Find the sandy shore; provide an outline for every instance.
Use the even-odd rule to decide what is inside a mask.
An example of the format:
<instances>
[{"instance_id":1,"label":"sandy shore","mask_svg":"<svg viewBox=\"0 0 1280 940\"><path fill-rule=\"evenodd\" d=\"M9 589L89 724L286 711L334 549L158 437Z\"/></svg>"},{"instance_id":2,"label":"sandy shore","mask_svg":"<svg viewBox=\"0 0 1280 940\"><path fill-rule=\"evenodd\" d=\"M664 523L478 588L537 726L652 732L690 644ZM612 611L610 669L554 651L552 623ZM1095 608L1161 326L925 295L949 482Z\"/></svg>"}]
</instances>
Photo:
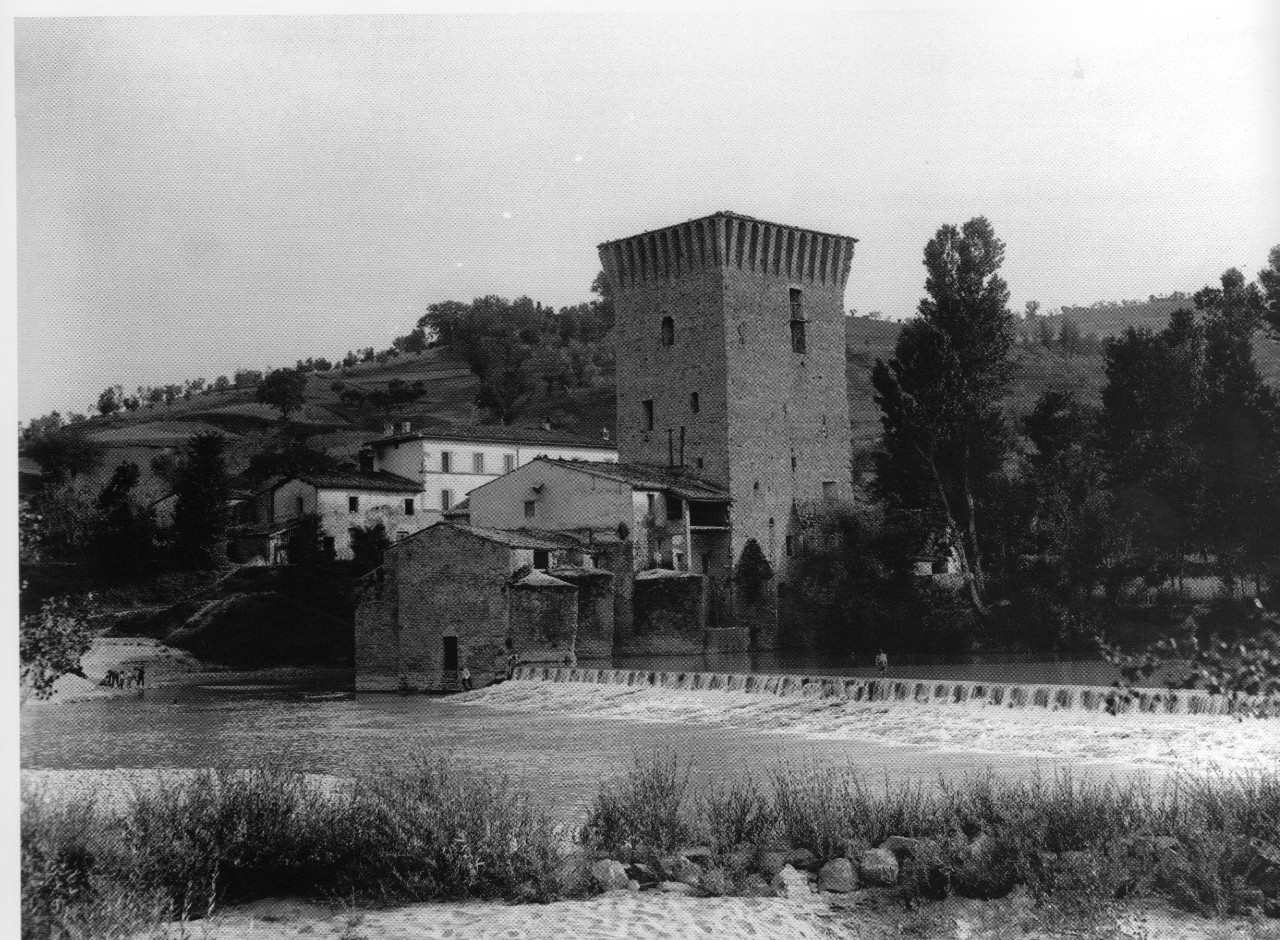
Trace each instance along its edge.
<instances>
[{"instance_id":1,"label":"sandy shore","mask_svg":"<svg viewBox=\"0 0 1280 940\"><path fill-rule=\"evenodd\" d=\"M638 894L622 891L587 900L537 905L513 905L479 902L422 904L379 911L350 908L335 910L294 900L270 900L219 912L210 921L170 926L158 936L216 937L220 940L280 940L303 937L349 940L549 940L738 940L745 937L766 940L888 940L909 937L942 940L1050 940L1054 938L1111 937L1138 940L1280 940L1280 924L1237 919L1204 919L1156 906L1125 910L1097 921L1064 921L1058 912L1038 910L1022 895L996 902L948 901L907 911L900 906L824 899L691 898L647 892Z\"/></svg>"}]
</instances>

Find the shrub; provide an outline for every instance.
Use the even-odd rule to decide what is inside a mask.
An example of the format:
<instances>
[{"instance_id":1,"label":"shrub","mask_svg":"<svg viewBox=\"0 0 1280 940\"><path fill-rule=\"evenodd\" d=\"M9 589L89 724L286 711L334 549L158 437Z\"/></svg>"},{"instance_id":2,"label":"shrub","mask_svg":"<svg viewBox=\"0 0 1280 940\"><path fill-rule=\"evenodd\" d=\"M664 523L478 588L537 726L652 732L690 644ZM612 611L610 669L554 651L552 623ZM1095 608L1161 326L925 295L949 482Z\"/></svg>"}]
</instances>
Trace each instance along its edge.
<instances>
[{"instance_id":1,"label":"shrub","mask_svg":"<svg viewBox=\"0 0 1280 940\"><path fill-rule=\"evenodd\" d=\"M582 842L590 848L609 850L626 849L642 855L655 855L675 850L690 844L695 834L688 797L689 769L674 756L643 759L637 756L632 770L619 781L603 786L595 798L581 832Z\"/></svg>"}]
</instances>

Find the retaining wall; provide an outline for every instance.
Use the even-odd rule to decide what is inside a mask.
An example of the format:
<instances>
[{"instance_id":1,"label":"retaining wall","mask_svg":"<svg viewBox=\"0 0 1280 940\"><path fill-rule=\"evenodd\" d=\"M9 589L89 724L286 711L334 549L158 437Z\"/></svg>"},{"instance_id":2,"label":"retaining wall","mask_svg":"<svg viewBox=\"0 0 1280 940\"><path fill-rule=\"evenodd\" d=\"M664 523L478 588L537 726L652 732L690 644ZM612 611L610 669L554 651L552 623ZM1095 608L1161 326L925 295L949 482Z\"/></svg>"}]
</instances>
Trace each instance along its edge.
<instances>
[{"instance_id":1,"label":"retaining wall","mask_svg":"<svg viewBox=\"0 0 1280 940\"><path fill-rule=\"evenodd\" d=\"M516 668L514 681L569 682L651 687L676 690L742 692L787 697L828 698L872 702L925 702L988 705L1016 708L1103 710L1112 701L1119 712L1134 712L1214 715L1244 712L1280 715L1280 700L1247 696L1231 697L1195 690L1141 689L1129 700L1112 687L961 682L937 679L872 679L826 676L647 671L527 665Z\"/></svg>"}]
</instances>

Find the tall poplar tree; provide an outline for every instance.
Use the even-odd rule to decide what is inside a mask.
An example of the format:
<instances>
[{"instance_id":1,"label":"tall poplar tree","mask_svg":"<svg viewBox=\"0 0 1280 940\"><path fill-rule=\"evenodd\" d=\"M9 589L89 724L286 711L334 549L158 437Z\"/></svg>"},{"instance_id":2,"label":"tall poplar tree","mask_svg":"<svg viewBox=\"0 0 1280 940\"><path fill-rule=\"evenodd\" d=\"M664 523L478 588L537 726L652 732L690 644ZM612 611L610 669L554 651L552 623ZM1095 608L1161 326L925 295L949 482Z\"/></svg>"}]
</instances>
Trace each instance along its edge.
<instances>
[{"instance_id":1,"label":"tall poplar tree","mask_svg":"<svg viewBox=\"0 0 1280 940\"><path fill-rule=\"evenodd\" d=\"M983 560L983 510L1009 449L1009 436L1000 404L1008 392L1013 375L1014 317L1008 308L1009 290L998 273L1006 250L987 219L978 216L959 228L944 224L925 248L926 296L919 304L919 316L901 330L892 359L877 360L872 377L884 431L884 450L878 462L878 486L892 507L911 515L934 538L944 534L959 558L973 607L982 616L989 614Z\"/></svg>"}]
</instances>

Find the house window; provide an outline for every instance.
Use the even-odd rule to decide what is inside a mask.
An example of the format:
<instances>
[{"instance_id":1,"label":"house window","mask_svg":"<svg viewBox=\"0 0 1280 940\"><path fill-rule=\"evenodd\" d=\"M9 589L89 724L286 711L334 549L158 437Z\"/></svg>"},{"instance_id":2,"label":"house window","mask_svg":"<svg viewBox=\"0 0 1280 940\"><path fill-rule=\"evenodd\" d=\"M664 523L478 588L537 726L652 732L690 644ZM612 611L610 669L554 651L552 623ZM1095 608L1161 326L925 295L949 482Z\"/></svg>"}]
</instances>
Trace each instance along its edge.
<instances>
[{"instance_id":1,"label":"house window","mask_svg":"<svg viewBox=\"0 0 1280 940\"><path fill-rule=\"evenodd\" d=\"M651 493L646 494L647 506L647 511L650 516L653 516L655 512L655 494Z\"/></svg>"},{"instance_id":2,"label":"house window","mask_svg":"<svg viewBox=\"0 0 1280 940\"><path fill-rule=\"evenodd\" d=\"M482 474L485 472L485 454L478 452L473 454L473 473Z\"/></svg>"},{"instance_id":3,"label":"house window","mask_svg":"<svg viewBox=\"0 0 1280 940\"><path fill-rule=\"evenodd\" d=\"M441 473L447 473L451 472L451 452L443 451L441 454Z\"/></svg>"},{"instance_id":4,"label":"house window","mask_svg":"<svg viewBox=\"0 0 1280 940\"><path fill-rule=\"evenodd\" d=\"M695 391L690 394L690 411L695 414L700 413L700 402L699 393Z\"/></svg>"},{"instance_id":5,"label":"house window","mask_svg":"<svg viewBox=\"0 0 1280 940\"><path fill-rule=\"evenodd\" d=\"M642 400L642 406L643 424L644 430L649 431L654 430L655 423L654 418L654 404L653 400Z\"/></svg>"},{"instance_id":6,"label":"house window","mask_svg":"<svg viewBox=\"0 0 1280 940\"><path fill-rule=\"evenodd\" d=\"M669 347L674 345L674 322L672 317L668 316L663 316L661 323L661 345Z\"/></svg>"},{"instance_id":7,"label":"house window","mask_svg":"<svg viewBox=\"0 0 1280 940\"><path fill-rule=\"evenodd\" d=\"M536 501L532 500L528 500L524 502L524 517L528 519L533 519L536 515Z\"/></svg>"},{"instance_id":8,"label":"house window","mask_svg":"<svg viewBox=\"0 0 1280 940\"><path fill-rule=\"evenodd\" d=\"M515 462L516 460L515 455L509 454L503 456L503 467L504 473L509 473L515 469Z\"/></svg>"},{"instance_id":9,"label":"house window","mask_svg":"<svg viewBox=\"0 0 1280 940\"><path fill-rule=\"evenodd\" d=\"M836 483L833 481L824 481L822 484L822 490L823 498L828 500L836 498Z\"/></svg>"},{"instance_id":10,"label":"house window","mask_svg":"<svg viewBox=\"0 0 1280 940\"><path fill-rule=\"evenodd\" d=\"M348 496L348 512L355 513L359 511L359 496Z\"/></svg>"},{"instance_id":11,"label":"house window","mask_svg":"<svg viewBox=\"0 0 1280 940\"><path fill-rule=\"evenodd\" d=\"M533 553L533 561L532 566L537 569L544 570L548 568L550 564L550 554L548 550L537 550L535 549Z\"/></svg>"},{"instance_id":12,"label":"house window","mask_svg":"<svg viewBox=\"0 0 1280 940\"><path fill-rule=\"evenodd\" d=\"M683 504L680 498L669 495L666 499L666 513L668 521L681 521L683 518Z\"/></svg>"},{"instance_id":13,"label":"house window","mask_svg":"<svg viewBox=\"0 0 1280 940\"><path fill-rule=\"evenodd\" d=\"M304 513L304 498L301 496L297 496L295 502L295 514L299 516Z\"/></svg>"},{"instance_id":14,"label":"house window","mask_svg":"<svg viewBox=\"0 0 1280 940\"><path fill-rule=\"evenodd\" d=\"M404 511L405 515L410 516L415 515L416 503L414 498L406 498L404 501Z\"/></svg>"},{"instance_id":15,"label":"house window","mask_svg":"<svg viewBox=\"0 0 1280 940\"><path fill-rule=\"evenodd\" d=\"M325 557L332 558L336 556L336 545L334 537L330 536L324 536L322 541L323 545L323 552Z\"/></svg>"},{"instance_id":16,"label":"house window","mask_svg":"<svg viewBox=\"0 0 1280 940\"><path fill-rule=\"evenodd\" d=\"M443 489L441 492L441 508L443 512L452 509L453 499L451 490Z\"/></svg>"}]
</instances>

